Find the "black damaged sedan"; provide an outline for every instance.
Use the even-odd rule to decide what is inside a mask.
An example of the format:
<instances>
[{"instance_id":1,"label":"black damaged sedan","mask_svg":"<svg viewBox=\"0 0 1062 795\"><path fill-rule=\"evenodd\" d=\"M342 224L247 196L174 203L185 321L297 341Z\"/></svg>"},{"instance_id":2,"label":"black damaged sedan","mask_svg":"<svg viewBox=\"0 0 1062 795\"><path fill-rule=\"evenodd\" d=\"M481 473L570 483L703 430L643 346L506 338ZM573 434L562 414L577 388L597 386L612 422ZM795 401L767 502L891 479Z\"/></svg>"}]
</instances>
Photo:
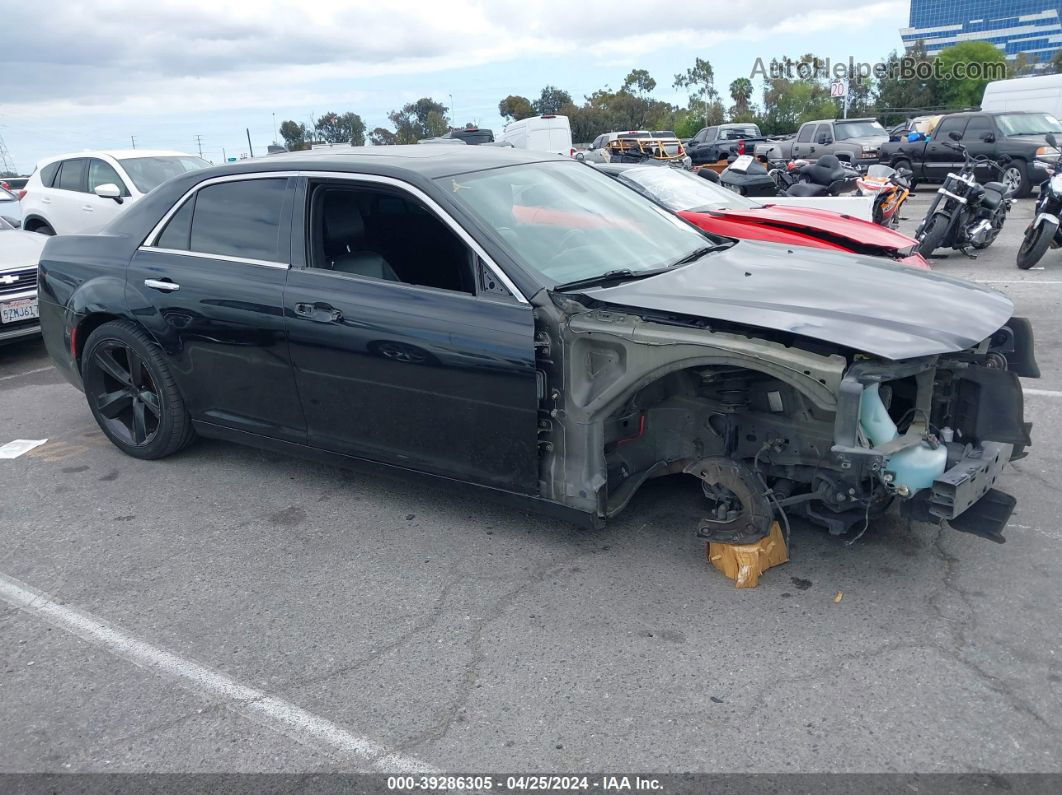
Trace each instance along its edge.
<instances>
[{"instance_id":1,"label":"black damaged sedan","mask_svg":"<svg viewBox=\"0 0 1062 795\"><path fill-rule=\"evenodd\" d=\"M170 180L97 235L49 238L40 265L40 319L48 351L65 378L86 393L88 408L110 440L128 455L154 460L177 452L204 435L345 464L364 463L467 482L597 526L622 510L646 479L684 473L699 479L706 499L703 516L691 518L702 538L745 543L761 539L781 513L800 514L842 535L897 502L911 520L940 522L999 541L1015 501L993 487L1003 468L1030 444L1019 376L1038 377L1030 325L1003 295L968 283L855 255L709 237L600 173L568 159L498 148L412 146L289 155L195 172Z\"/></svg>"}]
</instances>

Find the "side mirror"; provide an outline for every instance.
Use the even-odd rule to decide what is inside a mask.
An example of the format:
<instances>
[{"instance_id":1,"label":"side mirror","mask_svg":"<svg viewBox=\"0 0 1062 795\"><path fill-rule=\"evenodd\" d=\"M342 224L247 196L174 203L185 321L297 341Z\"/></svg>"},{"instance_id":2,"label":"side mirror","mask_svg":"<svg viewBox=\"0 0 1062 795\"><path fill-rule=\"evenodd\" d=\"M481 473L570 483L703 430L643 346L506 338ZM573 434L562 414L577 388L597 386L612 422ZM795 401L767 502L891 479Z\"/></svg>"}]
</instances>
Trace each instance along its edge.
<instances>
[{"instance_id":1,"label":"side mirror","mask_svg":"<svg viewBox=\"0 0 1062 795\"><path fill-rule=\"evenodd\" d=\"M96 186L93 192L98 196L102 198L121 199L121 191L119 187L112 183L107 183Z\"/></svg>"},{"instance_id":2,"label":"side mirror","mask_svg":"<svg viewBox=\"0 0 1062 795\"><path fill-rule=\"evenodd\" d=\"M1058 148L1057 140L1054 133L1048 133L1045 139L1047 144L1054 148Z\"/></svg>"},{"instance_id":3,"label":"side mirror","mask_svg":"<svg viewBox=\"0 0 1062 795\"><path fill-rule=\"evenodd\" d=\"M995 143L996 139L995 134L991 132L987 132L981 135L982 141L989 144Z\"/></svg>"},{"instance_id":4,"label":"side mirror","mask_svg":"<svg viewBox=\"0 0 1062 795\"><path fill-rule=\"evenodd\" d=\"M960 132L954 131L949 132L948 137L953 141L958 142L961 138Z\"/></svg>"}]
</instances>

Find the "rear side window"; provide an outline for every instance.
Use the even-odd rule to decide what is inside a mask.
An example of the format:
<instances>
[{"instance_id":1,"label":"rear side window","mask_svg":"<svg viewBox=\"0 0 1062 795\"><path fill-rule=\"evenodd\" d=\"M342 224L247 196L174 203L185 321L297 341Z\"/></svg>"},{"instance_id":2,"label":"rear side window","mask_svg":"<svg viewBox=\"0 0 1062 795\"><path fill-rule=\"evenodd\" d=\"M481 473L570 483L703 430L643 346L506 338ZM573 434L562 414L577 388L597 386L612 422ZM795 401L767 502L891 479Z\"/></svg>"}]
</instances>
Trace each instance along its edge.
<instances>
[{"instance_id":1,"label":"rear side window","mask_svg":"<svg viewBox=\"0 0 1062 795\"><path fill-rule=\"evenodd\" d=\"M60 171L55 183L55 187L66 190L79 191L83 191L85 178L86 164L86 160L81 158L63 161L61 167Z\"/></svg>"},{"instance_id":2,"label":"rear side window","mask_svg":"<svg viewBox=\"0 0 1062 795\"><path fill-rule=\"evenodd\" d=\"M279 242L282 212L285 201L287 180L283 178L264 178L210 185L197 192L191 225L189 250L194 252L286 263L290 260L286 251L282 257Z\"/></svg>"},{"instance_id":3,"label":"rear side window","mask_svg":"<svg viewBox=\"0 0 1062 795\"><path fill-rule=\"evenodd\" d=\"M805 124L800 130L797 139L798 142L810 142L812 138L815 125L813 124Z\"/></svg>"},{"instance_id":4,"label":"rear side window","mask_svg":"<svg viewBox=\"0 0 1062 795\"><path fill-rule=\"evenodd\" d=\"M178 211L171 219L157 240L156 245L161 248L185 251L189 250L192 218L195 202L194 194Z\"/></svg>"},{"instance_id":5,"label":"rear side window","mask_svg":"<svg viewBox=\"0 0 1062 795\"><path fill-rule=\"evenodd\" d=\"M47 187L52 187L56 174L58 173L61 161L57 161L44 166L41 170L41 177L42 186Z\"/></svg>"}]
</instances>

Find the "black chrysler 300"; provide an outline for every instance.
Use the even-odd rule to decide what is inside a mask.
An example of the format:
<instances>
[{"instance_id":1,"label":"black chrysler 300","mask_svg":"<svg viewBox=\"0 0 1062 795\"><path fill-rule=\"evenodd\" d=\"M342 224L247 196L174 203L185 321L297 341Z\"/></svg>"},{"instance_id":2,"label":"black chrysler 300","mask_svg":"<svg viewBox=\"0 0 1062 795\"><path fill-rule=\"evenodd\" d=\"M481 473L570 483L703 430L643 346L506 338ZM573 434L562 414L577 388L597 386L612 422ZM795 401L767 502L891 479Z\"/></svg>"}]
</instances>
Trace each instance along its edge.
<instances>
[{"instance_id":1,"label":"black chrysler 300","mask_svg":"<svg viewBox=\"0 0 1062 795\"><path fill-rule=\"evenodd\" d=\"M414 146L289 155L189 173L161 185L98 235L50 238L40 264L40 319L48 350L60 371L86 394L89 409L111 442L132 456L155 460L205 435L343 462L359 461L472 483L597 525L619 512L646 479L682 472L700 479L706 503L698 534L716 541L749 542L764 537L774 517L797 513L844 534L898 501L905 515L999 540L1015 501L992 486L1005 465L1030 443L1019 376L1037 377L1030 327L1005 296L958 280L849 254L711 238L595 170L569 159L496 148Z\"/></svg>"}]
</instances>

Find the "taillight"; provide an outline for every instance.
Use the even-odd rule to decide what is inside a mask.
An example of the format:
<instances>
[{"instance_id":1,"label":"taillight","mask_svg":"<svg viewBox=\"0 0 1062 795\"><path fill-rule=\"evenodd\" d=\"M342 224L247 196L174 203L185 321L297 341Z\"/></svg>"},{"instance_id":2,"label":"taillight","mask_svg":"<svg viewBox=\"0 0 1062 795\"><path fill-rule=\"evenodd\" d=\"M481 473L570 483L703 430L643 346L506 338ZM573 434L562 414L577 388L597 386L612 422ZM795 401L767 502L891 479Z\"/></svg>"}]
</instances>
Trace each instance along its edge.
<instances>
[{"instance_id":1,"label":"taillight","mask_svg":"<svg viewBox=\"0 0 1062 795\"><path fill-rule=\"evenodd\" d=\"M21 201L27 193L27 189L20 189L17 193L17 198L20 202Z\"/></svg>"},{"instance_id":2,"label":"taillight","mask_svg":"<svg viewBox=\"0 0 1062 795\"><path fill-rule=\"evenodd\" d=\"M574 148L570 148L570 157L575 157L576 153L576 149L573 147Z\"/></svg>"},{"instance_id":3,"label":"taillight","mask_svg":"<svg viewBox=\"0 0 1062 795\"><path fill-rule=\"evenodd\" d=\"M736 146L736 151L738 155L745 155L745 141L743 140L739 140Z\"/></svg>"}]
</instances>

